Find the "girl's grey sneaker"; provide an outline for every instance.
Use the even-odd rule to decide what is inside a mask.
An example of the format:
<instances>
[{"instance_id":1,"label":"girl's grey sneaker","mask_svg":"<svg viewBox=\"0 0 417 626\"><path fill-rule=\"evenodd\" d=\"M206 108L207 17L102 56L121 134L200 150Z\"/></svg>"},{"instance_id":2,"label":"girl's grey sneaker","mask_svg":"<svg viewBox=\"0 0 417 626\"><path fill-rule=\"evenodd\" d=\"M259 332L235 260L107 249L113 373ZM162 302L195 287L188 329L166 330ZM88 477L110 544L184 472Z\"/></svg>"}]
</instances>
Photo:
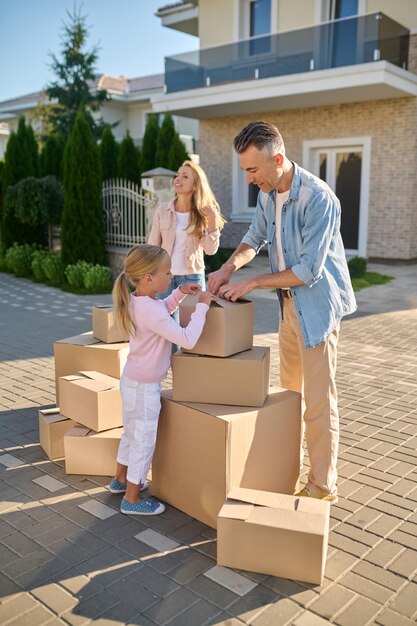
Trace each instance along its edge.
<instances>
[{"instance_id":1,"label":"girl's grey sneaker","mask_svg":"<svg viewBox=\"0 0 417 626\"><path fill-rule=\"evenodd\" d=\"M126 483L123 483L113 478L108 486L108 490L112 493L117 494L121 493L125 493L127 487ZM149 485L148 481L146 480L145 482L140 484L140 488L141 492L147 490Z\"/></svg>"},{"instance_id":2,"label":"girl's grey sneaker","mask_svg":"<svg viewBox=\"0 0 417 626\"><path fill-rule=\"evenodd\" d=\"M155 500L148 498L143 498L137 503L132 503L123 498L121 504L120 512L124 514L137 515L159 515L165 511L165 506L161 503Z\"/></svg>"}]
</instances>

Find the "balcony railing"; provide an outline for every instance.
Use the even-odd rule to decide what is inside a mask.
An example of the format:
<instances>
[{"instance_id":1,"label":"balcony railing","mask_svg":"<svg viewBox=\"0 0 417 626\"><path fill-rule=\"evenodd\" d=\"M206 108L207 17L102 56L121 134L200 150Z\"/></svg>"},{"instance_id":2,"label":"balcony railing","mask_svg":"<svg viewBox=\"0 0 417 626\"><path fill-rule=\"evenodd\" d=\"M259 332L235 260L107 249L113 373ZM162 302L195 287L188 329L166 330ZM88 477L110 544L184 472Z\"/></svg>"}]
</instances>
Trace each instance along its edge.
<instances>
[{"instance_id":1,"label":"balcony railing","mask_svg":"<svg viewBox=\"0 0 417 626\"><path fill-rule=\"evenodd\" d=\"M409 39L409 30L382 13L376 13L363 16L336 20L308 28L252 38L225 45L204 49L165 58L165 85L168 93L246 80L260 79L359 64L382 60L388 61L400 67L407 68Z\"/></svg>"}]
</instances>

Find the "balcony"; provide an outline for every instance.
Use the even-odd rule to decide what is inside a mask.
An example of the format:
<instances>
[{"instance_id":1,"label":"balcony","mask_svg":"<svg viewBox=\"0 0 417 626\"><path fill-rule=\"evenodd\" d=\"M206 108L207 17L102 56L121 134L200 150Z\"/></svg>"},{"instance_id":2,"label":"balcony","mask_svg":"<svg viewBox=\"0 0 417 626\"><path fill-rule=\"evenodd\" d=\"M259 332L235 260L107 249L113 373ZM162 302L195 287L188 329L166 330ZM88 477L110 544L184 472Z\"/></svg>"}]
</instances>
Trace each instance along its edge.
<instances>
[{"instance_id":1,"label":"balcony","mask_svg":"<svg viewBox=\"0 0 417 626\"><path fill-rule=\"evenodd\" d=\"M248 39L225 45L165 58L165 94L152 101L156 111L168 110L193 117L208 117L257 111L395 97L417 95L417 77L407 71L409 40L409 30L381 13L337 20L308 28ZM300 103L300 95L307 97Z\"/></svg>"}]
</instances>

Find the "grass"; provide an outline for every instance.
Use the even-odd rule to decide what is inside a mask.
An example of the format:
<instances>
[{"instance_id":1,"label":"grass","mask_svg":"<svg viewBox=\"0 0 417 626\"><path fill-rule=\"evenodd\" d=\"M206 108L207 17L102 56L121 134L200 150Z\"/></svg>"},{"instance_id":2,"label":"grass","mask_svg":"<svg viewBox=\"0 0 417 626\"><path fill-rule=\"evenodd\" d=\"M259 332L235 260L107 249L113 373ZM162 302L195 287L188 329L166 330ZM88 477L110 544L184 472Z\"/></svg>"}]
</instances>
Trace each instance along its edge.
<instances>
[{"instance_id":1,"label":"grass","mask_svg":"<svg viewBox=\"0 0 417 626\"><path fill-rule=\"evenodd\" d=\"M359 291L365 288L376 285L380 285L385 284L393 280L393 277L388 275L367 271L362 278L352 278L352 284L354 291Z\"/></svg>"}]
</instances>

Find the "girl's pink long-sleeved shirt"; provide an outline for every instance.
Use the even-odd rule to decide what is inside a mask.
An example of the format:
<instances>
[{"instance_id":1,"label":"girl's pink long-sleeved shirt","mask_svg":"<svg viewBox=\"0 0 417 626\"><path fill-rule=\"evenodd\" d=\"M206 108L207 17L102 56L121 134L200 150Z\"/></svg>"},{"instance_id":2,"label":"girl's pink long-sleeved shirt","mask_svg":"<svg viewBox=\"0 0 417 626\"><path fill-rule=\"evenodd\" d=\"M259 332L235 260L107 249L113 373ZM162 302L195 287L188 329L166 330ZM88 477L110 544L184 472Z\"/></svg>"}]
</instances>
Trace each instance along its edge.
<instances>
[{"instance_id":1,"label":"girl's pink long-sleeved shirt","mask_svg":"<svg viewBox=\"0 0 417 626\"><path fill-rule=\"evenodd\" d=\"M144 383L150 383L161 382L166 376L170 365L171 355L171 344L174 343L189 349L193 348L197 342L202 332L209 307L204 303L198 303L189 323L184 329L170 316L186 296L177 288L164 301L146 296L131 295L131 309L136 331L135 336L130 338L130 348L123 374L132 380Z\"/></svg>"}]
</instances>

